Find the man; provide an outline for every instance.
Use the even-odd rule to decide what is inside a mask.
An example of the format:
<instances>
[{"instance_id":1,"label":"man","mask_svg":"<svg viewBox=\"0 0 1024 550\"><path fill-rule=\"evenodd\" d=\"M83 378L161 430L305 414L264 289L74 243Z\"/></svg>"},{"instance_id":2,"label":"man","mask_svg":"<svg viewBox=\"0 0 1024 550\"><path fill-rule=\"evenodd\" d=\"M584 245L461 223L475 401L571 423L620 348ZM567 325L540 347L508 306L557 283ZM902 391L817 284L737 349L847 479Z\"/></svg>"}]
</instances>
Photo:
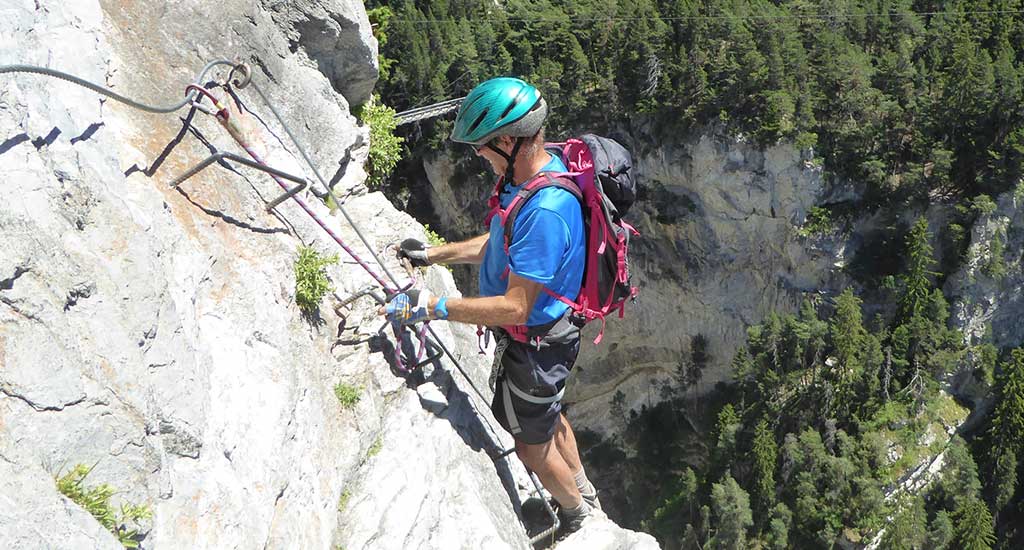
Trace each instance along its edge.
<instances>
[{"instance_id":1,"label":"man","mask_svg":"<svg viewBox=\"0 0 1024 550\"><path fill-rule=\"evenodd\" d=\"M402 243L397 253L415 265L471 263L480 265L480 298L431 297L424 291L397 296L385 308L389 319L407 324L435 318L493 327L499 339L494 361L499 370L491 409L501 425L514 436L516 453L559 503L567 531L576 531L593 508L600 507L595 488L586 478L572 428L560 408L566 379L579 352L579 330L568 321L568 306L544 290L574 300L579 293L585 262L585 232L580 203L570 192L556 187L544 187L525 203L516 218L507 249L500 215L491 217L489 232L469 240L430 248L410 238ZM451 139L472 146L476 154L486 160L497 175L502 175L501 208L506 208L520 187L544 172L566 172L562 161L544 150L544 125L548 107L536 88L516 78L495 78L477 85L461 104ZM503 327L525 327L529 342L514 340Z\"/></svg>"}]
</instances>

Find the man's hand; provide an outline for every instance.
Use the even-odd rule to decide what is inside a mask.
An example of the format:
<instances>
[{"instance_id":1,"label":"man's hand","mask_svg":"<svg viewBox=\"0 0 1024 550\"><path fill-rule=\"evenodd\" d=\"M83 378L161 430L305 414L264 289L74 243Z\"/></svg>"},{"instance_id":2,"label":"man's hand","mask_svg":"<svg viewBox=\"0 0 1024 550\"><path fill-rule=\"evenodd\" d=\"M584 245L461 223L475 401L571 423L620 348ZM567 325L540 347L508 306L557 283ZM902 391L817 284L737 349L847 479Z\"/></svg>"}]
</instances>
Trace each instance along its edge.
<instances>
[{"instance_id":1,"label":"man's hand","mask_svg":"<svg viewBox=\"0 0 1024 550\"><path fill-rule=\"evenodd\" d=\"M396 248L396 254L399 259L408 259L414 267L423 267L431 264L427 254L428 245L418 240L409 238L402 241Z\"/></svg>"},{"instance_id":2,"label":"man's hand","mask_svg":"<svg viewBox=\"0 0 1024 550\"><path fill-rule=\"evenodd\" d=\"M408 325L433 319L432 311L430 305L432 295L427 289L421 290L411 290L393 295L389 300L385 307L380 309L379 313L385 315L388 321L404 325Z\"/></svg>"}]
</instances>

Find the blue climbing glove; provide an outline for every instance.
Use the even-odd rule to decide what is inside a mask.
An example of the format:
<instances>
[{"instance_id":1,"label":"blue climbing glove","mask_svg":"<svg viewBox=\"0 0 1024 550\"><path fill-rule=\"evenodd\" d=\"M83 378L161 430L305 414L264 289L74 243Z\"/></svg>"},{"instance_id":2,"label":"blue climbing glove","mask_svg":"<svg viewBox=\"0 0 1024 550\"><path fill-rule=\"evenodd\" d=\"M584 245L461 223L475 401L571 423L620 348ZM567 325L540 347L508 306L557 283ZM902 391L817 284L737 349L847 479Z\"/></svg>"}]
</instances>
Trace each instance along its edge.
<instances>
[{"instance_id":1,"label":"blue climbing glove","mask_svg":"<svg viewBox=\"0 0 1024 550\"><path fill-rule=\"evenodd\" d=\"M427 289L415 290L416 289L394 294L388 301L385 308L385 314L388 321L395 324L409 325L433 319L429 306L431 294Z\"/></svg>"}]
</instances>

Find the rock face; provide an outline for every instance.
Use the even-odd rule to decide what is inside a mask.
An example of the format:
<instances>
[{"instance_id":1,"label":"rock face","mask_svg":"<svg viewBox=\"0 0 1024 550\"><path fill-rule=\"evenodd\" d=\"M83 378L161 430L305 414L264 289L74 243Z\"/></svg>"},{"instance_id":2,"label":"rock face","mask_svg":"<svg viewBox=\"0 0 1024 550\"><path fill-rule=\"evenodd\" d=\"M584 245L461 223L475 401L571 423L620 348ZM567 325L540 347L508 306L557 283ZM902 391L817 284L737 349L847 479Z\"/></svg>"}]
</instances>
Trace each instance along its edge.
<instances>
[{"instance_id":1,"label":"rock face","mask_svg":"<svg viewBox=\"0 0 1024 550\"><path fill-rule=\"evenodd\" d=\"M295 304L293 263L300 243L330 254L341 251L291 200L268 213L263 202L281 192L266 175L239 166L213 165L173 190L168 183L215 150L242 152L212 117L185 109L171 115L144 114L70 84L30 75L0 75L0 152L5 198L0 204L0 521L0 548L117 548L117 540L84 510L57 492L53 478L79 464L94 466L85 485L111 484L117 491L111 502L146 505L153 513L138 537L143 548L528 548L516 510L526 475L519 464L491 458L511 442L492 428L487 408L447 360L426 366L420 376L406 377L392 369L375 333L381 322L369 297L338 308L341 299L375 282L346 254L328 271L335 288L314 320L303 317ZM0 64L25 63L62 68L146 102L169 104L179 99L199 68L212 59L237 57L252 63L254 80L264 89L335 189L350 192L344 208L363 226L375 250L402 237L424 237L422 227L362 185L368 131L350 115L348 106L365 100L376 76L375 46L361 5L327 1L194 3L0 0ZM251 89L241 89L232 112L251 132L254 147L276 168L314 178ZM478 387L485 388L489 359L477 354L471 329L441 324L436 331ZM307 191L299 196L347 243L369 259L352 229ZM448 272L433 268L424 279L435 291L456 292ZM343 407L332 389L340 383L356 389L359 401ZM216 70L208 79L224 82L226 71Z\"/></svg>"},{"instance_id":2,"label":"rock face","mask_svg":"<svg viewBox=\"0 0 1024 550\"><path fill-rule=\"evenodd\" d=\"M590 430L612 432L614 421L607 412L613 394L623 391L626 411L659 401L659 387L670 380L698 334L706 337L711 358L697 393L702 393L728 377L733 350L744 341L746 326L759 322L769 310L795 310L808 292L837 287L843 282L834 265L841 254L830 248L823 249L797 234L808 210L825 192L820 169L804 161L800 152L787 144L764 149L710 131L676 145L665 145L652 149L633 145L632 151L649 151L636 155L636 172L646 188L628 217L643 235L631 242L634 278L642 293L623 321L611 320L601 346L584 345L569 396L573 417ZM451 161L443 157L424 163L433 191L434 208L448 229L459 235L480 231L479 220L470 213L481 212L490 188L486 179L459 184Z\"/></svg>"},{"instance_id":3,"label":"rock face","mask_svg":"<svg viewBox=\"0 0 1024 550\"><path fill-rule=\"evenodd\" d=\"M972 228L967 260L959 272L950 277L944 290L948 295L953 296L952 322L966 334L973 344L982 340L991 326L991 342L1000 348L1020 346L1024 341L1024 325L1020 321L1024 315L1024 271L1020 252L1024 249L1024 193L1010 190L997 198L997 208L991 213L982 215ZM1005 273L1000 273L993 268L1001 263ZM997 242L1002 242L1002 251L998 250Z\"/></svg>"}]
</instances>

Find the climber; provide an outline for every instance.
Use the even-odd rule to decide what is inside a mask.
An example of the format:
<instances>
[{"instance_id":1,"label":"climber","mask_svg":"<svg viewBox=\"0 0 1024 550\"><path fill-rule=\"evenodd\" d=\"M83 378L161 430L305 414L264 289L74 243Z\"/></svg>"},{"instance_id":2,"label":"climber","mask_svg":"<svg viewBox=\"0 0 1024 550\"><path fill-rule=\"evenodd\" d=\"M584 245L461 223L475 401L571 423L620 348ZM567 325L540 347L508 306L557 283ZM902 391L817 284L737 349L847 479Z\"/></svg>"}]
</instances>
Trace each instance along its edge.
<instances>
[{"instance_id":1,"label":"climber","mask_svg":"<svg viewBox=\"0 0 1024 550\"><path fill-rule=\"evenodd\" d=\"M569 321L569 307L553 294L575 300L580 288L585 262L585 230L579 200L563 188L544 187L525 203L515 219L507 247L500 215L490 217L488 232L465 241L433 247L409 238L395 248L399 257L408 259L414 266L467 263L480 265L479 284L480 298L432 297L427 290L411 291L395 296L382 311L391 321L408 324L437 319L489 326L497 337L492 382L495 392L491 407L496 420L514 437L516 453L558 502L566 532L576 531L594 508L600 508L595 486L586 478L573 430L562 411L561 401L566 381L579 352L579 329ZM477 85L461 104L450 139L470 145L477 156L484 158L503 184L499 199L505 209L520 188L544 172L566 172L561 160L544 149L544 124L549 107L536 88L517 78L495 78ZM502 327L522 327L529 338L515 339Z\"/></svg>"}]
</instances>

